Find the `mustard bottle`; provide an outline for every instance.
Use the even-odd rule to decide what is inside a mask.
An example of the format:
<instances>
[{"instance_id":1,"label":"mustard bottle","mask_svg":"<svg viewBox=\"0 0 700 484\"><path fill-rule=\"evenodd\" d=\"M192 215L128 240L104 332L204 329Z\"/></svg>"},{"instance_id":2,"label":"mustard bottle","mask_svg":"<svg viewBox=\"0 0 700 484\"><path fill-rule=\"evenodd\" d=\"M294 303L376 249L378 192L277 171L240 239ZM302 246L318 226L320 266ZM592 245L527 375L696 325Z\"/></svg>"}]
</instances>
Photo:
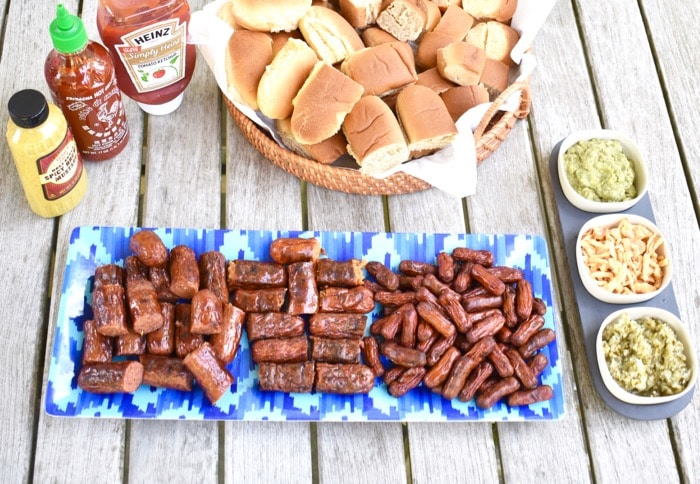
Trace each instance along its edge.
<instances>
[{"instance_id":1,"label":"mustard bottle","mask_svg":"<svg viewBox=\"0 0 700 484\"><path fill-rule=\"evenodd\" d=\"M48 102L41 92L29 88L15 93L8 102L8 109L10 116L7 126L7 140L11 152L30 207L36 214L46 218L56 217L70 211L81 201L87 190L87 175L84 171L82 158L64 116L58 107Z\"/></svg>"}]
</instances>

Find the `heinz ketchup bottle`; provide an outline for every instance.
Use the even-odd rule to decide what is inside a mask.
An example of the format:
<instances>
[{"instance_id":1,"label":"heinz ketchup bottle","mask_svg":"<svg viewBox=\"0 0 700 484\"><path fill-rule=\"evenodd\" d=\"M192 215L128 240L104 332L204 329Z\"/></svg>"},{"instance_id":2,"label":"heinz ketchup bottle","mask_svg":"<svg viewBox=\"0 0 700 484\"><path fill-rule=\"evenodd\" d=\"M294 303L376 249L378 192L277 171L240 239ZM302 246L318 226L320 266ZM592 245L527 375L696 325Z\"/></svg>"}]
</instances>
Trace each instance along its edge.
<instances>
[{"instance_id":1,"label":"heinz ketchup bottle","mask_svg":"<svg viewBox=\"0 0 700 484\"><path fill-rule=\"evenodd\" d=\"M190 15L190 9L187 0L100 0L98 4L97 25L102 40L112 52L115 62L118 84L123 93L136 101L145 112L158 115L167 114L178 108L181 103L184 91L190 81L196 63L196 50L194 45L185 43Z\"/></svg>"},{"instance_id":2,"label":"heinz ketchup bottle","mask_svg":"<svg viewBox=\"0 0 700 484\"><path fill-rule=\"evenodd\" d=\"M51 23L49 29L54 48L47 57L44 68L45 78L51 93L54 103L60 107L70 127L83 159L91 161L101 161L114 157L123 150L129 140L129 131L111 57L106 48L96 42L88 40L83 22L77 17L68 13L62 4L58 4L56 17Z\"/></svg>"}]
</instances>

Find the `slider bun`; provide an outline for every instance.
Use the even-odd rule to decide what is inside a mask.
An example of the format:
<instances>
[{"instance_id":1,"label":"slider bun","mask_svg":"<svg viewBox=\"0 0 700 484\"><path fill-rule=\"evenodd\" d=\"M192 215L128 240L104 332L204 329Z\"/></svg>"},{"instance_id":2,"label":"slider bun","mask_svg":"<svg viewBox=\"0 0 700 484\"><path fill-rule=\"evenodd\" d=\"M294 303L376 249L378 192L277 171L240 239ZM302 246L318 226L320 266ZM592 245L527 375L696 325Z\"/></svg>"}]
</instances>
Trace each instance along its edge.
<instances>
[{"instance_id":1,"label":"slider bun","mask_svg":"<svg viewBox=\"0 0 700 484\"><path fill-rule=\"evenodd\" d=\"M509 21L514 15L517 5L517 0L462 0L462 8L477 19L490 19L502 22Z\"/></svg>"},{"instance_id":2,"label":"slider bun","mask_svg":"<svg viewBox=\"0 0 700 484\"><path fill-rule=\"evenodd\" d=\"M474 18L462 8L456 5L450 5L443 14L439 22L434 29L434 31L446 34L453 38L456 41L462 41L473 26Z\"/></svg>"},{"instance_id":3,"label":"slider bun","mask_svg":"<svg viewBox=\"0 0 700 484\"><path fill-rule=\"evenodd\" d=\"M509 79L509 67L505 64L497 60L487 58L480 79L480 83L488 90L491 100L495 99L507 88Z\"/></svg>"},{"instance_id":4,"label":"slider bun","mask_svg":"<svg viewBox=\"0 0 700 484\"><path fill-rule=\"evenodd\" d=\"M417 85L412 85L403 89L398 95L396 103L396 111L401 125L408 140L408 147L411 153L418 152L422 153L436 151L452 143L457 134L457 129L451 116L440 96L427 86Z\"/></svg>"},{"instance_id":5,"label":"slider bun","mask_svg":"<svg viewBox=\"0 0 700 484\"><path fill-rule=\"evenodd\" d=\"M252 30L268 32L291 31L297 29L299 21L311 6L313 0L287 0L274 2L254 0L230 0L232 13L237 24L247 29Z\"/></svg>"},{"instance_id":6,"label":"slider bun","mask_svg":"<svg viewBox=\"0 0 700 484\"><path fill-rule=\"evenodd\" d=\"M294 107L291 119L291 131L296 139L303 144L315 144L330 137L339 131L345 117L363 94L362 86L326 62L318 61L292 102Z\"/></svg>"},{"instance_id":7,"label":"slider bun","mask_svg":"<svg viewBox=\"0 0 700 484\"><path fill-rule=\"evenodd\" d=\"M267 67L259 82L257 95L259 110L266 116L273 119L279 119L291 116L293 109L292 101L305 81L318 60L314 51L302 40L289 38L282 49L277 53Z\"/></svg>"},{"instance_id":8,"label":"slider bun","mask_svg":"<svg viewBox=\"0 0 700 484\"><path fill-rule=\"evenodd\" d=\"M434 30L438 23L440 22L442 14L440 9L434 1L430 0L420 0L421 6L424 10L425 15L426 19L423 31L427 32Z\"/></svg>"},{"instance_id":9,"label":"slider bun","mask_svg":"<svg viewBox=\"0 0 700 484\"><path fill-rule=\"evenodd\" d=\"M377 25L381 28L401 41L414 41L420 36L425 27L427 19L427 13L422 3L416 0L392 0L382 11L377 18Z\"/></svg>"},{"instance_id":10,"label":"slider bun","mask_svg":"<svg viewBox=\"0 0 700 484\"><path fill-rule=\"evenodd\" d=\"M493 21L479 23L472 28L467 35L465 40L470 43L485 50L486 57L503 62L510 66L515 65L510 56L511 51L520 38L518 32L509 26L499 22Z\"/></svg>"},{"instance_id":11,"label":"slider bun","mask_svg":"<svg viewBox=\"0 0 700 484\"><path fill-rule=\"evenodd\" d=\"M370 27L362 31L361 37L366 47L373 47L383 43L394 42L399 41L395 37L378 27Z\"/></svg>"},{"instance_id":12,"label":"slider bun","mask_svg":"<svg viewBox=\"0 0 700 484\"><path fill-rule=\"evenodd\" d=\"M334 64L343 60L352 53L365 47L359 35L349 23L337 12L329 8L318 6L311 6L299 23L299 27L305 40L316 52L320 59L330 64Z\"/></svg>"},{"instance_id":13,"label":"slider bun","mask_svg":"<svg viewBox=\"0 0 700 484\"><path fill-rule=\"evenodd\" d=\"M423 69L429 69L437 66L437 50L447 46L457 41L455 38L448 34L436 31L432 31L424 34L419 42L415 56L415 61L418 66Z\"/></svg>"},{"instance_id":14,"label":"slider bun","mask_svg":"<svg viewBox=\"0 0 700 484\"><path fill-rule=\"evenodd\" d=\"M381 9L383 0L338 0L340 14L355 28L364 28L375 23Z\"/></svg>"},{"instance_id":15,"label":"slider bun","mask_svg":"<svg viewBox=\"0 0 700 484\"><path fill-rule=\"evenodd\" d=\"M403 42L393 42L378 45L374 47L369 47L353 53L341 64L341 71L363 86L365 94L382 96L390 94L402 87L417 81L417 75L413 54L410 44Z\"/></svg>"},{"instance_id":16,"label":"slider bun","mask_svg":"<svg viewBox=\"0 0 700 484\"><path fill-rule=\"evenodd\" d=\"M447 79L459 85L473 85L478 83L485 64L486 58L484 50L466 42L456 42L437 50L437 66L441 75Z\"/></svg>"},{"instance_id":17,"label":"slider bun","mask_svg":"<svg viewBox=\"0 0 700 484\"><path fill-rule=\"evenodd\" d=\"M489 94L486 88L480 85L474 85L472 86L456 86L448 89L440 93L441 98L445 104L452 118L455 122L466 112L473 107L483 103L489 102Z\"/></svg>"},{"instance_id":18,"label":"slider bun","mask_svg":"<svg viewBox=\"0 0 700 484\"><path fill-rule=\"evenodd\" d=\"M429 87L435 92L440 93L456 86L455 84L441 76L437 67L433 67L422 72L418 76L417 85L423 85Z\"/></svg>"},{"instance_id":19,"label":"slider bun","mask_svg":"<svg viewBox=\"0 0 700 484\"><path fill-rule=\"evenodd\" d=\"M272 39L269 33L244 30L235 30L230 37L226 47L225 62L225 68L228 87L228 94L236 101L245 104L253 109L258 110L257 94L259 82L267 66L272 60Z\"/></svg>"},{"instance_id":20,"label":"slider bun","mask_svg":"<svg viewBox=\"0 0 700 484\"><path fill-rule=\"evenodd\" d=\"M360 171L364 174L374 174L383 172L407 160L409 156L409 151L400 126L396 118L389 107L377 96L369 95L361 98L346 117L343 126L343 131L348 142L348 153L353 156L360 166Z\"/></svg>"},{"instance_id":21,"label":"slider bun","mask_svg":"<svg viewBox=\"0 0 700 484\"><path fill-rule=\"evenodd\" d=\"M276 128L284 143L290 150L303 157L312 159L322 164L331 164L343 155L347 153L347 142L342 130L327 139L315 144L309 145L301 144L294 137L291 131L291 118L285 118L276 120Z\"/></svg>"}]
</instances>

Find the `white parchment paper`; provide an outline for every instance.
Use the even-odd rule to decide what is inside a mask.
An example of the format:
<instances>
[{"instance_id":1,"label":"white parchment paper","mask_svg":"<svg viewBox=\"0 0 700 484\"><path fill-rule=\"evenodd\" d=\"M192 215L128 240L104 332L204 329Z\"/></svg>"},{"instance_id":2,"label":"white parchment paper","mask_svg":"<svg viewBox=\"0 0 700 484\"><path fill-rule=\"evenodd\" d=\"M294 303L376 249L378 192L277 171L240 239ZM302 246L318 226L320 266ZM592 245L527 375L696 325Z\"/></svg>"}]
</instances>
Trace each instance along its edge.
<instances>
[{"instance_id":1,"label":"white parchment paper","mask_svg":"<svg viewBox=\"0 0 700 484\"><path fill-rule=\"evenodd\" d=\"M486 103L472 108L457 121L458 136L452 144L437 153L404 163L382 174L374 175L378 178L384 178L398 171L402 171L422 180L451 195L460 198L472 195L476 192L477 176L477 167L475 141L472 133L483 117L491 103ZM233 30L229 25L218 17L217 13L228 0L216 0L206 5L201 11L192 12L188 42L196 44L214 75L221 90L239 110L272 136L280 145L285 146L275 131L273 121L264 117L259 113L240 103L230 95L225 70L225 53L227 42ZM557 0L520 0L510 25L522 36L512 51L511 56L518 66L514 73L514 82L527 79L536 65L535 56L527 51ZM501 110L514 112L520 104L521 91L515 91L501 107ZM339 163L347 167L347 160Z\"/></svg>"}]
</instances>

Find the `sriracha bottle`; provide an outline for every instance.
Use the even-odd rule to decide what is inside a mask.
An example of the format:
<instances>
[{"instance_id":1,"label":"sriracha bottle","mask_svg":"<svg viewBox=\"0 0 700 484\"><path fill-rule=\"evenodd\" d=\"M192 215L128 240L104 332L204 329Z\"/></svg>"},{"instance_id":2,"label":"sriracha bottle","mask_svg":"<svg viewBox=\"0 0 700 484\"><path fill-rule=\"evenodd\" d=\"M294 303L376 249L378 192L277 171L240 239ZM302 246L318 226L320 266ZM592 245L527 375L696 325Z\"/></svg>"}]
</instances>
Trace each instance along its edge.
<instances>
[{"instance_id":1,"label":"sriracha bottle","mask_svg":"<svg viewBox=\"0 0 700 484\"><path fill-rule=\"evenodd\" d=\"M70 127L83 159L91 161L102 161L113 157L123 150L129 140L129 131L111 57L106 48L96 42L88 40L83 22L77 17L68 13L62 4L58 4L56 17L51 23L49 29L54 47L46 58L44 69L44 74L54 102L62 111Z\"/></svg>"}]
</instances>

